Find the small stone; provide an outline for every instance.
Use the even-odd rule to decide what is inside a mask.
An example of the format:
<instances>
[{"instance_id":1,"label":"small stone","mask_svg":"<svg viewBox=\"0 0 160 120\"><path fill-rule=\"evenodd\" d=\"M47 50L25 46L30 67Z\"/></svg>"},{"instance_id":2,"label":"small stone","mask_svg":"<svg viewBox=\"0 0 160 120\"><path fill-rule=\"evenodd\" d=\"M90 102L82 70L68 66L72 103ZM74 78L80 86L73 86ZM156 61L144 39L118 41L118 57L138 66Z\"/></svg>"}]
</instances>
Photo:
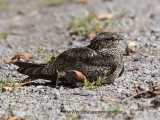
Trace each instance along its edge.
<instances>
[{"instance_id":1,"label":"small stone","mask_svg":"<svg viewBox=\"0 0 160 120\"><path fill-rule=\"evenodd\" d=\"M26 112L24 111L13 111L13 113L15 116L22 117L22 118L26 116Z\"/></svg>"},{"instance_id":2,"label":"small stone","mask_svg":"<svg viewBox=\"0 0 160 120\"><path fill-rule=\"evenodd\" d=\"M83 95L95 95L97 93L95 91L91 90L85 90L83 93Z\"/></svg>"},{"instance_id":3,"label":"small stone","mask_svg":"<svg viewBox=\"0 0 160 120\"><path fill-rule=\"evenodd\" d=\"M60 86L59 90L62 91L64 91L64 87L62 86Z\"/></svg>"},{"instance_id":4,"label":"small stone","mask_svg":"<svg viewBox=\"0 0 160 120\"><path fill-rule=\"evenodd\" d=\"M40 85L36 87L39 89L41 89L45 87L41 85Z\"/></svg>"},{"instance_id":5,"label":"small stone","mask_svg":"<svg viewBox=\"0 0 160 120\"><path fill-rule=\"evenodd\" d=\"M60 110L61 112L65 112L65 108L63 102L60 106Z\"/></svg>"},{"instance_id":6,"label":"small stone","mask_svg":"<svg viewBox=\"0 0 160 120\"><path fill-rule=\"evenodd\" d=\"M17 77L17 71L13 71L12 73L12 77Z\"/></svg>"},{"instance_id":7,"label":"small stone","mask_svg":"<svg viewBox=\"0 0 160 120\"><path fill-rule=\"evenodd\" d=\"M59 99L60 97L61 96L59 92L55 92L54 95L54 99Z\"/></svg>"},{"instance_id":8,"label":"small stone","mask_svg":"<svg viewBox=\"0 0 160 120\"><path fill-rule=\"evenodd\" d=\"M160 76L160 69L156 69L151 72L151 77L153 77Z\"/></svg>"},{"instance_id":9,"label":"small stone","mask_svg":"<svg viewBox=\"0 0 160 120\"><path fill-rule=\"evenodd\" d=\"M122 88L118 88L118 93L122 93L123 89Z\"/></svg>"},{"instance_id":10,"label":"small stone","mask_svg":"<svg viewBox=\"0 0 160 120\"><path fill-rule=\"evenodd\" d=\"M73 93L75 95L80 95L84 92L82 90L78 90Z\"/></svg>"},{"instance_id":11,"label":"small stone","mask_svg":"<svg viewBox=\"0 0 160 120\"><path fill-rule=\"evenodd\" d=\"M144 73L146 74L150 74L152 72L150 70L146 69L144 69Z\"/></svg>"},{"instance_id":12,"label":"small stone","mask_svg":"<svg viewBox=\"0 0 160 120\"><path fill-rule=\"evenodd\" d=\"M143 72L142 70L139 70L137 73L138 76L142 76Z\"/></svg>"},{"instance_id":13,"label":"small stone","mask_svg":"<svg viewBox=\"0 0 160 120\"><path fill-rule=\"evenodd\" d=\"M148 61L152 62L155 58L154 56L148 56L146 59L146 61Z\"/></svg>"}]
</instances>

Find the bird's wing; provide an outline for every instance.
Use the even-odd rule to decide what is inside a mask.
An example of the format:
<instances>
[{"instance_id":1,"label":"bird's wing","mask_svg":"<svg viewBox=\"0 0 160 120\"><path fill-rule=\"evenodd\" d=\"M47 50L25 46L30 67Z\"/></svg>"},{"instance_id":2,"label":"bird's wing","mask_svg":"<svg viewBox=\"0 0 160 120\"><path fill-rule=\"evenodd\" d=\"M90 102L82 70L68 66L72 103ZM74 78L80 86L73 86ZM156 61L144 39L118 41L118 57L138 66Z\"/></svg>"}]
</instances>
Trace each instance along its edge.
<instances>
[{"instance_id":1,"label":"bird's wing","mask_svg":"<svg viewBox=\"0 0 160 120\"><path fill-rule=\"evenodd\" d=\"M71 49L70 49L60 54L58 58L57 57L57 61L60 57L60 60L62 58L66 60L79 61L89 61L89 59L95 56L97 56L97 52L96 52L93 50L89 48L73 48Z\"/></svg>"},{"instance_id":2,"label":"bird's wing","mask_svg":"<svg viewBox=\"0 0 160 120\"><path fill-rule=\"evenodd\" d=\"M67 68L66 62L68 65L68 67L72 66L70 65L75 63L79 61L80 61L84 63L88 60L89 62L89 57L90 59L93 55L94 56L98 54L93 50L88 48L73 48L71 49L70 49L61 53L58 57L54 60L49 61L45 67L42 72L44 73L42 74L51 74L57 70L55 69L65 69L66 66ZM71 64L68 64L69 63Z\"/></svg>"},{"instance_id":3,"label":"bird's wing","mask_svg":"<svg viewBox=\"0 0 160 120\"><path fill-rule=\"evenodd\" d=\"M106 68L107 72L107 75L111 74L115 71L117 67L114 63L112 59L114 59L114 56L109 54L104 56L105 55L98 54L96 51L89 48L73 48L61 53L56 59L56 60L48 62L48 63L45 67L42 72L44 74L53 74L57 68L60 69L68 69L64 67L69 67L74 64L78 63L77 65L81 65L80 63L83 63L81 64L95 67L101 67Z\"/></svg>"},{"instance_id":4,"label":"bird's wing","mask_svg":"<svg viewBox=\"0 0 160 120\"><path fill-rule=\"evenodd\" d=\"M96 52L96 51L89 48L72 48L74 49L70 49L60 54L56 61L55 62L59 60L59 59L63 59L67 61L71 61L70 60L75 62L80 61L86 64L96 66L110 66L115 63L114 62L115 59L114 55L110 54L101 54Z\"/></svg>"},{"instance_id":5,"label":"bird's wing","mask_svg":"<svg viewBox=\"0 0 160 120\"><path fill-rule=\"evenodd\" d=\"M61 61L62 59L67 62L71 62L73 63L80 62L86 65L96 67L104 67L102 68L106 67L107 73L107 74L111 74L116 70L117 66L117 65L114 64L114 59L115 59L113 55L109 54L105 55L98 54L96 51L89 48L73 48L71 49L70 49L60 54L57 58L55 62Z\"/></svg>"}]
</instances>

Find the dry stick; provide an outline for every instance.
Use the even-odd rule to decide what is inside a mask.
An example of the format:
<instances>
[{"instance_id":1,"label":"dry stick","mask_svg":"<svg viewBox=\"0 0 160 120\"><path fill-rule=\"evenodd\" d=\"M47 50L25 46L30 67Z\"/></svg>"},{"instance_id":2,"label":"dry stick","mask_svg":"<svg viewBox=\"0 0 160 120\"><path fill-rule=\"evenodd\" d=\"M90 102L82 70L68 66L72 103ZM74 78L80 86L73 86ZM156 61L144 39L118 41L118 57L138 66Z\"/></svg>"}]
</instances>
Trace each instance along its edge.
<instances>
[{"instance_id":1,"label":"dry stick","mask_svg":"<svg viewBox=\"0 0 160 120\"><path fill-rule=\"evenodd\" d=\"M153 82L151 82L153 81L149 82L149 89L152 90L153 90Z\"/></svg>"},{"instance_id":2,"label":"dry stick","mask_svg":"<svg viewBox=\"0 0 160 120\"><path fill-rule=\"evenodd\" d=\"M149 104L139 104L138 102L138 109L140 110L142 110L153 107L155 106L152 104L147 105Z\"/></svg>"},{"instance_id":3,"label":"dry stick","mask_svg":"<svg viewBox=\"0 0 160 120\"><path fill-rule=\"evenodd\" d=\"M152 82L149 84L150 90L138 92L138 93L131 96L122 100L122 102L125 102L132 99L133 98L134 98L147 93L151 93L153 95L160 95L160 85L153 87L153 83ZM142 90L144 89L139 88ZM140 87L140 86L139 85L139 87ZM158 92L158 90L159 90L159 91Z\"/></svg>"},{"instance_id":4,"label":"dry stick","mask_svg":"<svg viewBox=\"0 0 160 120\"><path fill-rule=\"evenodd\" d=\"M153 92L149 90L145 91L143 91L133 95L124 99L118 99L120 103L121 102L126 102L132 99L133 98L137 97L143 94L150 92Z\"/></svg>"},{"instance_id":5,"label":"dry stick","mask_svg":"<svg viewBox=\"0 0 160 120\"><path fill-rule=\"evenodd\" d=\"M160 91L160 85L156 86L153 87L155 91L159 91L158 90Z\"/></svg>"},{"instance_id":6,"label":"dry stick","mask_svg":"<svg viewBox=\"0 0 160 120\"><path fill-rule=\"evenodd\" d=\"M145 91L143 91L133 95L129 97L122 100L121 102L125 102L131 100L131 99L139 96L147 93L151 93L154 94L153 91L149 90Z\"/></svg>"},{"instance_id":7,"label":"dry stick","mask_svg":"<svg viewBox=\"0 0 160 120\"><path fill-rule=\"evenodd\" d=\"M160 95L160 91L155 91L154 94L159 95Z\"/></svg>"}]
</instances>

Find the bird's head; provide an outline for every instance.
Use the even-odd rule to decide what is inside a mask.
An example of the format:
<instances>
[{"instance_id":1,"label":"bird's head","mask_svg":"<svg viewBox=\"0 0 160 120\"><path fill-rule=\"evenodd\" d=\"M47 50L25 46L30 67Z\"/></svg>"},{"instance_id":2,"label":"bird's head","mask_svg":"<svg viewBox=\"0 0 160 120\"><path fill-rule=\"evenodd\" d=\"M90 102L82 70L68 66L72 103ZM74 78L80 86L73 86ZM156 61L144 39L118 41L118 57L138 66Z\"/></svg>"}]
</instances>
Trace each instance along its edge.
<instances>
[{"instance_id":1,"label":"bird's head","mask_svg":"<svg viewBox=\"0 0 160 120\"><path fill-rule=\"evenodd\" d=\"M120 39L121 41L122 37L121 36L115 33L109 32L102 32L100 33L93 38L89 46L88 47L92 49L97 50L105 48L116 48L118 45Z\"/></svg>"}]
</instances>

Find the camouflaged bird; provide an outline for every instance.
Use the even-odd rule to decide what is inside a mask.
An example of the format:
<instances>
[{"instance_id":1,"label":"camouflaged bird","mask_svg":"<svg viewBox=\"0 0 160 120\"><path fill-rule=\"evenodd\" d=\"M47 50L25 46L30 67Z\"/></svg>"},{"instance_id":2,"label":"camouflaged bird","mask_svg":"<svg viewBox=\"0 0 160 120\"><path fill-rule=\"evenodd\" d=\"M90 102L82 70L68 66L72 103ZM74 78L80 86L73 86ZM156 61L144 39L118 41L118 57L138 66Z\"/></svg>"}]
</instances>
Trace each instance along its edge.
<instances>
[{"instance_id":1,"label":"camouflaged bird","mask_svg":"<svg viewBox=\"0 0 160 120\"><path fill-rule=\"evenodd\" d=\"M72 82L77 80L78 82L78 79L76 75L74 75L74 70L78 71L81 73L91 82L95 80L99 77L103 77L106 76L104 81L102 82L105 83L113 83L115 79L121 75L123 71L122 56L122 55L118 46L119 42L122 38L118 35L116 33L106 32L102 32L95 36L92 40L89 45L85 47L75 48L70 49L61 53L56 59L52 60L45 64L37 64L21 62L15 62L14 64L21 67L17 69L18 72L29 76L29 78L36 79L47 79L53 81L53 82L57 81L55 80L57 76L57 72L65 72L66 74L64 75L67 80L67 81ZM107 74L104 72L107 71Z\"/></svg>"}]
</instances>

